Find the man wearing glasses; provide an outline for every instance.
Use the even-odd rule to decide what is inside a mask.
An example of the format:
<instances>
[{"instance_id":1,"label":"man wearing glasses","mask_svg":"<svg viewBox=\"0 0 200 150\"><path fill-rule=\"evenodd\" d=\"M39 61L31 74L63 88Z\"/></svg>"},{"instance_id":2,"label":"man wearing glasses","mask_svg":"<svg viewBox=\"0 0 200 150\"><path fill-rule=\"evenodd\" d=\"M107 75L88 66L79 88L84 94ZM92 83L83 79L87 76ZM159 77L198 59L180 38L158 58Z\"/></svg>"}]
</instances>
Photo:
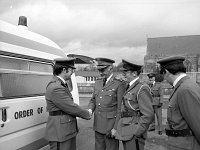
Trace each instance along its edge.
<instances>
[{"instance_id":1,"label":"man wearing glasses","mask_svg":"<svg viewBox=\"0 0 200 150\"><path fill-rule=\"evenodd\" d=\"M125 89L125 83L122 81L116 78L113 74L113 63L116 61L106 58L96 58L97 64L98 62L97 68L99 72L101 77L100 78L96 80L95 85L94 92L92 97L89 103L89 111L94 113L94 123L93 128L95 132L95 150L118 150L119 148L119 141L115 139L114 140L114 136L116 131L118 121L120 117L120 114L122 99Z\"/></svg>"},{"instance_id":2,"label":"man wearing glasses","mask_svg":"<svg viewBox=\"0 0 200 150\"><path fill-rule=\"evenodd\" d=\"M122 140L123 144L124 150L144 150L145 140L147 137L147 131L154 118L154 111L152 105L152 97L151 95L149 86L145 84L140 81L139 76L141 72L142 66L140 65L135 64L130 61L124 60L122 60L122 66L120 70L123 71L128 83L126 90L123 96L123 108L120 121L118 123L116 138Z\"/></svg>"},{"instance_id":3,"label":"man wearing glasses","mask_svg":"<svg viewBox=\"0 0 200 150\"><path fill-rule=\"evenodd\" d=\"M78 132L77 122L76 117L81 117L81 118L89 120L90 119L92 114L89 111L82 108L73 101L73 98L69 89L66 83L71 77L71 76L74 72L75 69L74 64L75 59L59 58L61 59L56 59L54 60L53 69L53 73L54 75L51 81L47 85L45 97L47 105L47 111L49 112L49 116L47 122L45 134L45 139L49 141L50 149L53 150L76 150L76 136Z\"/></svg>"},{"instance_id":4,"label":"man wearing glasses","mask_svg":"<svg viewBox=\"0 0 200 150\"><path fill-rule=\"evenodd\" d=\"M181 56L172 56L160 60L156 63L159 63L161 68L160 72L164 75L165 80L166 80L174 87L169 99L169 106L167 112L167 121L168 121L166 129L166 134L168 137L168 150L178 150L176 149L183 150L200 150L200 125L199 127L200 119L200 88L196 82L189 78L186 74L186 68L183 63L185 58Z\"/></svg>"}]
</instances>

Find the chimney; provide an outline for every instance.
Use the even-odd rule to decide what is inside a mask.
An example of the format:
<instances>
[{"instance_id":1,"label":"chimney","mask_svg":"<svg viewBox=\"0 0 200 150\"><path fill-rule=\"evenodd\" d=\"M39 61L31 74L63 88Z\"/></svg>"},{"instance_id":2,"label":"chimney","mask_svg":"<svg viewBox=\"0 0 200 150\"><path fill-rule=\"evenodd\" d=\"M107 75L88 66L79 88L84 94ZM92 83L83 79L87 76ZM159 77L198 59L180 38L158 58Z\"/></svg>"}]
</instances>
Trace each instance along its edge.
<instances>
[{"instance_id":1,"label":"chimney","mask_svg":"<svg viewBox=\"0 0 200 150\"><path fill-rule=\"evenodd\" d=\"M18 26L21 27L27 29L27 18L25 16L21 16L19 17Z\"/></svg>"}]
</instances>

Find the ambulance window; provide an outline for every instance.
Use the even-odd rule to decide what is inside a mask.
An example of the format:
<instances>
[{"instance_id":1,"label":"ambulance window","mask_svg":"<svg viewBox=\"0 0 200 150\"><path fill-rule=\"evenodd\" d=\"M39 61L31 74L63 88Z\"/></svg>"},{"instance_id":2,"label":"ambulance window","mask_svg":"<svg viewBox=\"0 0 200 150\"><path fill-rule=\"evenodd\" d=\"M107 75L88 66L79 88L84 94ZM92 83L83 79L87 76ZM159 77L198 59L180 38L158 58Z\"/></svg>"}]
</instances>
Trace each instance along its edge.
<instances>
[{"instance_id":1,"label":"ambulance window","mask_svg":"<svg viewBox=\"0 0 200 150\"><path fill-rule=\"evenodd\" d=\"M48 83L52 78L52 75L50 74L44 74L22 73L4 73L0 72L0 100L3 100L9 98L28 97L33 96L44 95L46 90L46 87Z\"/></svg>"},{"instance_id":2,"label":"ambulance window","mask_svg":"<svg viewBox=\"0 0 200 150\"><path fill-rule=\"evenodd\" d=\"M1 57L0 55L0 68L4 69L8 69L23 70L28 70L28 62L24 60L10 58L6 57Z\"/></svg>"},{"instance_id":3,"label":"ambulance window","mask_svg":"<svg viewBox=\"0 0 200 150\"><path fill-rule=\"evenodd\" d=\"M31 71L46 72L52 73L53 71L52 66L49 64L45 64L34 62L29 62L29 70Z\"/></svg>"}]
</instances>

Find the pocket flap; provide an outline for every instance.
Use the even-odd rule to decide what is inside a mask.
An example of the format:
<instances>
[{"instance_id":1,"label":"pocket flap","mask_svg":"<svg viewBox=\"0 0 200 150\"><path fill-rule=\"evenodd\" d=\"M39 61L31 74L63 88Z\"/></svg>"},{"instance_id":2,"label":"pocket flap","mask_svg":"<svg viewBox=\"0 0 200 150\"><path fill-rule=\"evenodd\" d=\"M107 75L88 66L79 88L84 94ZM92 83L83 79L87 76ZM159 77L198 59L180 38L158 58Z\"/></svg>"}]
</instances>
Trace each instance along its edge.
<instances>
[{"instance_id":1,"label":"pocket flap","mask_svg":"<svg viewBox=\"0 0 200 150\"><path fill-rule=\"evenodd\" d=\"M76 120L76 118L68 115L63 115L62 117L61 115L60 122L61 123L66 123L71 122L75 120Z\"/></svg>"},{"instance_id":2,"label":"pocket flap","mask_svg":"<svg viewBox=\"0 0 200 150\"><path fill-rule=\"evenodd\" d=\"M117 112L115 111L111 112L107 112L107 118L116 118Z\"/></svg>"},{"instance_id":3,"label":"pocket flap","mask_svg":"<svg viewBox=\"0 0 200 150\"><path fill-rule=\"evenodd\" d=\"M128 125L132 123L133 118L131 117L125 117L127 118L122 118L122 122L124 125Z\"/></svg>"}]
</instances>

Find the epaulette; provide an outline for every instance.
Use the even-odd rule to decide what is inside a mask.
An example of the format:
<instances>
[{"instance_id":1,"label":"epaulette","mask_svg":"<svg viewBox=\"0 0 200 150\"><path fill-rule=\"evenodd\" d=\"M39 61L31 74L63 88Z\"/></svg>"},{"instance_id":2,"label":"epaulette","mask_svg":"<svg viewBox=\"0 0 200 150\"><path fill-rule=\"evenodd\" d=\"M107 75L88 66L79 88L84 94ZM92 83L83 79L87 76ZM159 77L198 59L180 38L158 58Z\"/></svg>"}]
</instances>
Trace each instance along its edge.
<instances>
[{"instance_id":1,"label":"epaulette","mask_svg":"<svg viewBox=\"0 0 200 150\"><path fill-rule=\"evenodd\" d=\"M126 83L127 80L125 76L121 74L119 74L115 76L114 79L121 81L125 81Z\"/></svg>"},{"instance_id":2,"label":"epaulette","mask_svg":"<svg viewBox=\"0 0 200 150\"><path fill-rule=\"evenodd\" d=\"M97 77L96 80L100 80L104 79L104 77Z\"/></svg>"}]
</instances>

